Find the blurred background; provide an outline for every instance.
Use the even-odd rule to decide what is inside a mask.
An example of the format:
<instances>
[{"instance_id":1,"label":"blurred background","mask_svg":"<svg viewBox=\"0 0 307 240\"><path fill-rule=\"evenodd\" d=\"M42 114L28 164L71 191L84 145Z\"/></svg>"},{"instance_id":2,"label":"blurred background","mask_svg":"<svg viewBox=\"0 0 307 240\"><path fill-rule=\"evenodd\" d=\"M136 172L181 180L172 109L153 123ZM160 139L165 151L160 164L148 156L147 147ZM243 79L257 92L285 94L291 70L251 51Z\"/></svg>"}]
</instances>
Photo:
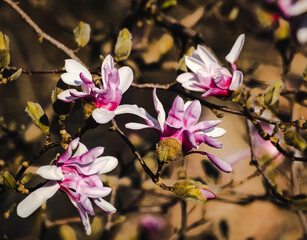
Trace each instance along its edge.
<instances>
[{"instance_id":1,"label":"blurred background","mask_svg":"<svg viewBox=\"0 0 307 240\"><path fill-rule=\"evenodd\" d=\"M266 118L290 121L306 115L304 98L298 98L295 93L304 91L306 82L303 75L306 65L307 48L303 37L298 38L297 32L305 27L306 13L290 16L273 1L225 0L161 0L157 1L125 0L60 1L56 0L23 0L18 4L43 31L72 49L76 49L77 55L90 69L99 69L102 57L113 54L118 32L125 27L132 33L132 49L129 58L117 64L130 66L134 72L136 83L168 84L174 82L182 66L178 64L184 54L189 54L199 44L206 46L219 60L220 64L230 68L225 59L237 37L244 32L246 36L245 43L237 64L238 68L244 72L244 88L256 103L258 97L272 81L282 79L289 94L282 95L274 109L265 111ZM104 155L116 156L121 163L115 170L102 178L105 184L113 188L112 200L118 212L111 216L97 208L95 217L91 217L92 235L86 236L77 212L65 194L58 193L49 200L45 209L40 209L25 220L16 216L15 205L25 197L21 194L0 188L0 239L196 239L230 239L235 240L268 239L304 239L304 224L306 204L301 207L279 205L272 199L255 167L250 165L249 146L245 117L219 111L223 116L221 125L228 133L220 139L224 146L221 150L211 149L207 146L201 146L201 150L207 150L232 164L233 173L222 173L202 156L193 154L166 167L162 175L165 183L171 185L183 176L204 182L217 195L216 199L202 203L182 201L173 194L158 188L146 175L126 144L114 133L109 131L110 123L85 132L81 141L90 149L99 146L105 146ZM37 129L24 111L28 101L39 103L49 118L52 139L60 140L58 118L52 109L51 94L60 78L60 73L34 74L23 73L17 80L0 85L1 104L0 109L0 170L16 174L22 162L32 157L43 146L45 139L41 131ZM44 39L40 41L35 31L4 1L0 1L0 31L10 38L10 63L3 73L3 78L19 68L33 71L62 69L67 55ZM302 162L292 162L277 154L268 142L260 142L255 131L257 159L280 192L286 196L301 195L307 192L306 183L307 173ZM152 130L134 131L124 129L124 124L132 120L139 121L135 116L122 115L115 118L119 126L136 146L149 166L155 170L155 146L159 137ZM149 113L156 117L152 100L152 89L139 89L131 87L123 97L122 103L137 104L147 109ZM76 100L70 115L65 122L67 131L73 136L84 124L81 103ZM72 32L81 20L91 26L90 42L79 50ZM34 173L37 167L49 163L63 149L58 148L48 151L26 171ZM168 112L177 93L158 89L158 96ZM239 110L236 103L211 97L205 100ZM217 120L217 114L204 106L201 120ZM26 187L32 187L38 184L42 179L34 175ZM292 180L294 171L297 181L295 185ZM299 155L304 156L304 151L299 151ZM306 132L300 131L304 139Z\"/></svg>"}]
</instances>

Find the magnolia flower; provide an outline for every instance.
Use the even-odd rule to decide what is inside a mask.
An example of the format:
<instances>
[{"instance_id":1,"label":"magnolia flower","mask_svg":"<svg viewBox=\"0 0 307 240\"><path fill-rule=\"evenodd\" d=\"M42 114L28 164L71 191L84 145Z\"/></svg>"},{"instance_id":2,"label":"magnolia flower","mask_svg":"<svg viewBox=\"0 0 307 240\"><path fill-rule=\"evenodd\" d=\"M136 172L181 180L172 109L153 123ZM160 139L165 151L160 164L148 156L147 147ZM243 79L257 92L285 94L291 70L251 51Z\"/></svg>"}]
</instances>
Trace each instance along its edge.
<instances>
[{"instance_id":1,"label":"magnolia flower","mask_svg":"<svg viewBox=\"0 0 307 240\"><path fill-rule=\"evenodd\" d=\"M93 207L90 199L91 197L95 204L103 210L109 213L114 213L116 210L113 205L101 198L107 196L111 192L111 188L107 187L104 187L98 175L112 171L117 165L119 161L115 158L110 156L98 157L103 153L104 149L103 147L97 147L89 151L82 143L79 143L79 138L75 138L68 146L66 150L57 161L54 165L41 166L37 171L37 174L46 179L49 180L45 185L31 193L21 202L17 205L17 215L24 218L28 217L30 215L36 210L47 200L53 196L59 189L65 192L68 196L73 204L77 209L80 215L82 223L84 224L86 232L89 236L91 233L91 227L89 221L88 215L94 215ZM76 150L74 154L72 152Z\"/></svg>"},{"instance_id":2,"label":"magnolia flower","mask_svg":"<svg viewBox=\"0 0 307 240\"><path fill-rule=\"evenodd\" d=\"M102 87L96 87L92 80L92 76L88 70L83 65L72 59L65 60L65 68L67 72L61 75L62 80L69 85L77 86L81 86L82 92L80 92L75 89L68 89L62 92L58 96L59 99L65 102L70 102L80 98L87 98L93 101L97 108L93 111L92 116L97 123L104 124L111 120L115 115L125 113L125 105L119 106L122 98L122 94L130 87L133 79L133 73L130 67L125 66L119 69L115 68L112 56L108 55L104 60L101 67L102 83Z\"/></svg>"},{"instance_id":3,"label":"magnolia flower","mask_svg":"<svg viewBox=\"0 0 307 240\"><path fill-rule=\"evenodd\" d=\"M185 58L185 62L187 66L192 72L183 73L178 76L176 80L181 83L183 87L189 90L201 92L205 92L201 97L206 97L214 95L219 96L229 96L233 91L237 90L242 83L243 79L243 73L239 71L234 63L237 59L242 49L244 43L245 35L241 34L236 41L234 45L229 53L226 57L227 61L232 64L232 75L225 67L221 67L218 63L216 59L210 54L208 50L199 44L191 57L187 56Z\"/></svg>"},{"instance_id":4,"label":"magnolia flower","mask_svg":"<svg viewBox=\"0 0 307 240\"><path fill-rule=\"evenodd\" d=\"M306 12L307 12L307 1L305 0L266 0L264 1L270 4L271 4L275 3L279 8L285 17L291 17L300 15Z\"/></svg>"},{"instance_id":5,"label":"magnolia flower","mask_svg":"<svg viewBox=\"0 0 307 240\"><path fill-rule=\"evenodd\" d=\"M193 153L200 153L208 156L208 157L217 167L226 172L231 172L232 170L230 165L211 154L201 151L191 151L193 148L197 149L202 142L214 148L222 148L222 143L213 138L224 136L226 132L223 128L214 127L222 121L220 120L204 121L197 123L200 117L201 111L201 106L199 100L189 101L184 104L183 99L178 96L175 99L166 119L166 115L162 104L156 94L156 89L153 90L153 99L155 108L158 114L158 118L156 119L149 115L145 109L134 106L134 108L130 110L131 113L137 115L145 120L146 124L134 123L128 123L125 125L127 128L136 130L148 128L152 128L156 130L160 137L160 143L168 139L174 139L180 143L180 149L183 153L185 155Z\"/></svg>"}]
</instances>

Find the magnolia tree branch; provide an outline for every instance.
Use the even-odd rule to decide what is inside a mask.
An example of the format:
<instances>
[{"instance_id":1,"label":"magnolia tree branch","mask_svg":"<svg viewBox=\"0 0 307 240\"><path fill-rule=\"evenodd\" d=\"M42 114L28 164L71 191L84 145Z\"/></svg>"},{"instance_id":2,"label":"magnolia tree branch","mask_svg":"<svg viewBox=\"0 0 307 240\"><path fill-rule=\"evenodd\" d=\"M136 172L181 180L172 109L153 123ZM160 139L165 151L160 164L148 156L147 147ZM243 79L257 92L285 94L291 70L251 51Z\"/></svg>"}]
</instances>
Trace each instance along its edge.
<instances>
[{"instance_id":1,"label":"magnolia tree branch","mask_svg":"<svg viewBox=\"0 0 307 240\"><path fill-rule=\"evenodd\" d=\"M44 147L40 149L40 151L35 154L30 160L23 162L21 169L18 172L15 177L16 181L20 180L20 179L25 171L26 171L28 167L32 164L46 152L51 149L62 145L61 144L60 142L55 142L44 146Z\"/></svg>"},{"instance_id":2,"label":"magnolia tree branch","mask_svg":"<svg viewBox=\"0 0 307 240\"><path fill-rule=\"evenodd\" d=\"M25 21L31 26L41 39L45 39L55 46L59 49L61 50L71 58L81 63L83 62L75 55L74 51L69 48L62 43L58 41L49 35L47 34L33 21L14 1L10 0L2 0L5 2L9 4Z\"/></svg>"},{"instance_id":3,"label":"magnolia tree branch","mask_svg":"<svg viewBox=\"0 0 307 240\"><path fill-rule=\"evenodd\" d=\"M150 169L146 164L144 160L136 148L124 133L117 125L115 119L112 119L112 123L113 125L111 128L111 130L117 132L120 137L124 140L131 150L132 152L137 158L144 170L147 174L152 180L153 182L162 188L166 190L171 191L173 190L173 188L169 186L167 186L163 183L161 178L159 177L157 178L156 176Z\"/></svg>"}]
</instances>

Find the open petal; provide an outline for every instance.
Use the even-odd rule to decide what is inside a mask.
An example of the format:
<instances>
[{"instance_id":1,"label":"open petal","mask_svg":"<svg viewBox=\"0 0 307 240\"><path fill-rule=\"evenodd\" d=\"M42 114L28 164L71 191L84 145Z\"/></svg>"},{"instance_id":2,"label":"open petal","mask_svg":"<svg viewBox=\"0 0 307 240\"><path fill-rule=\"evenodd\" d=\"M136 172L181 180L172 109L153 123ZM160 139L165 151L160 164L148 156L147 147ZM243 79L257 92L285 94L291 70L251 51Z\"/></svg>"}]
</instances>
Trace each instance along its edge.
<instances>
[{"instance_id":1,"label":"open petal","mask_svg":"<svg viewBox=\"0 0 307 240\"><path fill-rule=\"evenodd\" d=\"M81 92L79 92L75 89L68 89L64 91L57 95L57 98L65 102L71 102L77 99L89 96L89 94Z\"/></svg>"},{"instance_id":2,"label":"open petal","mask_svg":"<svg viewBox=\"0 0 307 240\"><path fill-rule=\"evenodd\" d=\"M244 34L241 34L237 39L231 50L225 58L226 60L232 64L237 60L239 56L244 44L245 36Z\"/></svg>"},{"instance_id":3,"label":"open petal","mask_svg":"<svg viewBox=\"0 0 307 240\"><path fill-rule=\"evenodd\" d=\"M168 125L175 127L182 127L182 122L184 114L184 103L183 99L179 96L177 96L174 101L171 109L170 110L168 114L168 117L166 121Z\"/></svg>"},{"instance_id":4,"label":"open petal","mask_svg":"<svg viewBox=\"0 0 307 240\"><path fill-rule=\"evenodd\" d=\"M114 61L111 55L107 55L104 60L101 66L101 74L102 78L103 86L107 86L106 80L106 76L107 72L110 72L114 67Z\"/></svg>"},{"instance_id":5,"label":"open petal","mask_svg":"<svg viewBox=\"0 0 307 240\"><path fill-rule=\"evenodd\" d=\"M82 206L81 203L78 202L74 204L76 207L78 211L82 222L85 228L86 232L87 235L91 235L91 226L89 220L88 215L86 211ZM71 198L72 202L74 201Z\"/></svg>"},{"instance_id":6,"label":"open petal","mask_svg":"<svg viewBox=\"0 0 307 240\"><path fill-rule=\"evenodd\" d=\"M144 118L144 114L140 107L139 107L136 105L123 104L123 105L118 106L117 109L114 110L115 115L126 114L133 114L138 116L142 118Z\"/></svg>"},{"instance_id":7,"label":"open petal","mask_svg":"<svg viewBox=\"0 0 307 240\"><path fill-rule=\"evenodd\" d=\"M96 122L100 124L104 124L108 122L112 119L114 118L115 114L113 111L109 111L105 109L99 108L98 108L93 111L92 116Z\"/></svg>"},{"instance_id":8,"label":"open petal","mask_svg":"<svg viewBox=\"0 0 307 240\"><path fill-rule=\"evenodd\" d=\"M135 123L134 122L130 123L127 123L125 126L126 128L134 130L137 130L149 128L153 128L155 127L148 125L139 123Z\"/></svg>"},{"instance_id":9,"label":"open petal","mask_svg":"<svg viewBox=\"0 0 307 240\"><path fill-rule=\"evenodd\" d=\"M45 185L31 193L22 201L18 204L17 209L17 215L24 218L28 217L30 215L42 205L43 203L54 195L60 187L60 185L55 181L48 181Z\"/></svg>"},{"instance_id":10,"label":"open petal","mask_svg":"<svg viewBox=\"0 0 307 240\"><path fill-rule=\"evenodd\" d=\"M177 76L176 81L180 82L178 83L183 83L187 82L192 81L198 82L197 74L196 73L186 72L187 73L183 73Z\"/></svg>"},{"instance_id":11,"label":"open petal","mask_svg":"<svg viewBox=\"0 0 307 240\"><path fill-rule=\"evenodd\" d=\"M58 163L62 163L69 159L72 155L73 150L74 150L79 146L79 142L80 138L79 137L70 142L67 148L63 154L61 155L57 162Z\"/></svg>"},{"instance_id":12,"label":"open petal","mask_svg":"<svg viewBox=\"0 0 307 240\"><path fill-rule=\"evenodd\" d=\"M207 136L212 137L220 137L226 134L226 130L222 128L216 127L209 129L203 131Z\"/></svg>"},{"instance_id":13,"label":"open petal","mask_svg":"<svg viewBox=\"0 0 307 240\"><path fill-rule=\"evenodd\" d=\"M92 77L90 73L87 69L87 68L83 66L83 65L76 61L72 59L66 59L65 62L65 68L68 73L76 73L78 74L83 73L83 74L87 79L92 80Z\"/></svg>"},{"instance_id":14,"label":"open petal","mask_svg":"<svg viewBox=\"0 0 307 240\"><path fill-rule=\"evenodd\" d=\"M185 60L186 65L192 72L196 73L201 69L206 67L203 63L195 58L187 56L186 55Z\"/></svg>"},{"instance_id":15,"label":"open petal","mask_svg":"<svg viewBox=\"0 0 307 240\"><path fill-rule=\"evenodd\" d=\"M54 165L49 165L45 166L39 167L36 173L42 177L49 180L64 180L64 176L62 172L61 168Z\"/></svg>"},{"instance_id":16,"label":"open petal","mask_svg":"<svg viewBox=\"0 0 307 240\"><path fill-rule=\"evenodd\" d=\"M199 92L203 92L204 90L203 88L196 86L199 85L200 87L201 83L200 85L199 81L188 81L183 83L182 82L182 87L188 90L193 91ZM195 85L196 84L198 85Z\"/></svg>"},{"instance_id":17,"label":"open petal","mask_svg":"<svg viewBox=\"0 0 307 240\"><path fill-rule=\"evenodd\" d=\"M200 45L197 46L197 51L199 55L199 56L203 62L204 62L207 67L209 67L212 63L216 63L216 64L218 63L216 59L214 57L207 49Z\"/></svg>"},{"instance_id":18,"label":"open petal","mask_svg":"<svg viewBox=\"0 0 307 240\"><path fill-rule=\"evenodd\" d=\"M82 80L81 81L79 73L63 73L61 76L61 78L66 84L75 86L79 86L83 84L84 84Z\"/></svg>"},{"instance_id":19,"label":"open petal","mask_svg":"<svg viewBox=\"0 0 307 240\"><path fill-rule=\"evenodd\" d=\"M243 73L241 71L235 70L233 73L233 75L231 83L229 87L229 90L234 91L238 89L242 83L243 81Z\"/></svg>"},{"instance_id":20,"label":"open petal","mask_svg":"<svg viewBox=\"0 0 307 240\"><path fill-rule=\"evenodd\" d=\"M156 94L156 88L154 88L153 93L153 100L155 108L158 114L158 120L160 127L161 130L165 129L164 128L165 116L166 118L164 108L162 104L158 98Z\"/></svg>"},{"instance_id":21,"label":"open petal","mask_svg":"<svg viewBox=\"0 0 307 240\"><path fill-rule=\"evenodd\" d=\"M130 86L133 80L133 72L131 68L126 66L123 67L118 70L120 81L118 88L122 90L122 93L124 93Z\"/></svg>"},{"instance_id":22,"label":"open petal","mask_svg":"<svg viewBox=\"0 0 307 240\"><path fill-rule=\"evenodd\" d=\"M97 206L101 208L103 210L111 214L115 213L116 212L116 208L113 205L101 198L96 198L98 199L93 199L93 200Z\"/></svg>"},{"instance_id":23,"label":"open petal","mask_svg":"<svg viewBox=\"0 0 307 240\"><path fill-rule=\"evenodd\" d=\"M103 156L105 157L101 157L95 160L99 161L101 159L105 161L106 161L106 163L103 168L99 171L99 174L102 174L107 173L111 171L116 168L117 164L118 166L118 162L117 158L110 156Z\"/></svg>"},{"instance_id":24,"label":"open petal","mask_svg":"<svg viewBox=\"0 0 307 240\"><path fill-rule=\"evenodd\" d=\"M201 105L199 101L197 100L195 100L187 107L184 113L183 120L184 126L190 130L190 129L198 120L200 116L201 112Z\"/></svg>"},{"instance_id":25,"label":"open petal","mask_svg":"<svg viewBox=\"0 0 307 240\"><path fill-rule=\"evenodd\" d=\"M192 131L194 132L201 131L214 127L223 121L221 120L212 120L208 121L204 121L197 123L194 127L193 125Z\"/></svg>"},{"instance_id":26,"label":"open petal","mask_svg":"<svg viewBox=\"0 0 307 240\"><path fill-rule=\"evenodd\" d=\"M88 150L87 147L82 143L80 141L78 147L76 151L73 155L72 157L75 157L80 156L85 153L89 151Z\"/></svg>"}]
</instances>

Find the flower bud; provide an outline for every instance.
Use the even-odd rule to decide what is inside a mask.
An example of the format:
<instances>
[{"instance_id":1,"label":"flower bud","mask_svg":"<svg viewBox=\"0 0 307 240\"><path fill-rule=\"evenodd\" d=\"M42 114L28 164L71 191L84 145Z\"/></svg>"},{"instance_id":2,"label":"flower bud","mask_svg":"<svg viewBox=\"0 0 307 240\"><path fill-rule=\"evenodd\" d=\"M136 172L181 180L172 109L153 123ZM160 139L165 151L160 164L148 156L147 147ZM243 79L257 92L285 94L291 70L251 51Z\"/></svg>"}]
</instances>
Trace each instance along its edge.
<instances>
[{"instance_id":1,"label":"flower bud","mask_svg":"<svg viewBox=\"0 0 307 240\"><path fill-rule=\"evenodd\" d=\"M207 186L198 181L196 181L189 179L184 179L177 181L173 186L173 191L176 195L184 200L201 201L205 201L208 199L215 198L215 194L209 190L208 191Z\"/></svg>"},{"instance_id":2,"label":"flower bud","mask_svg":"<svg viewBox=\"0 0 307 240\"><path fill-rule=\"evenodd\" d=\"M158 143L156 147L156 151L158 156L159 161L163 163L168 163L179 160L183 159L182 144L177 139L173 138L165 138Z\"/></svg>"}]
</instances>

